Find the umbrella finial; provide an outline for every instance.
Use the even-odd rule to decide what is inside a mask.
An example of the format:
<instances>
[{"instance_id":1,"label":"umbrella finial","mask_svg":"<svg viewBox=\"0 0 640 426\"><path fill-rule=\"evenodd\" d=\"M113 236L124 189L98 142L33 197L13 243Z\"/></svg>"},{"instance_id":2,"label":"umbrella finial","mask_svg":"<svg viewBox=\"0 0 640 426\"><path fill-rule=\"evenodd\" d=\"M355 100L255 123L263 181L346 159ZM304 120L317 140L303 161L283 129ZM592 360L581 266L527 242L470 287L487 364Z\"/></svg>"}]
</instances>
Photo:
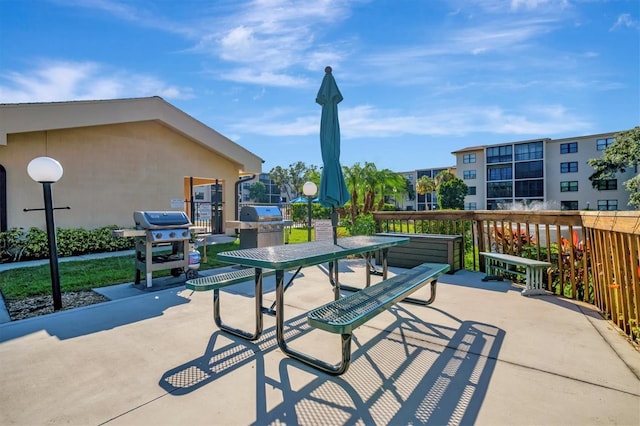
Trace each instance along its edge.
<instances>
[{"instance_id":1,"label":"umbrella finial","mask_svg":"<svg viewBox=\"0 0 640 426\"><path fill-rule=\"evenodd\" d=\"M328 65L325 69L325 73L327 74L331 74L332 72L332 68L329 66Z\"/></svg>"}]
</instances>

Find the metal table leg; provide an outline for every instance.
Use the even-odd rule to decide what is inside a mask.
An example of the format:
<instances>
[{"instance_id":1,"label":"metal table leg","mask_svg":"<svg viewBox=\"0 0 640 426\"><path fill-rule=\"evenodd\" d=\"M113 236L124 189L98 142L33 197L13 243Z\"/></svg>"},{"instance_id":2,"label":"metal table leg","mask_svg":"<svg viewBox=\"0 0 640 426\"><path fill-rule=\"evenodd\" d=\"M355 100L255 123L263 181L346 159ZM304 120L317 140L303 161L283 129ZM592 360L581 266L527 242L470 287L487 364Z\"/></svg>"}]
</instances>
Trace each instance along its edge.
<instances>
[{"instance_id":1,"label":"metal table leg","mask_svg":"<svg viewBox=\"0 0 640 426\"><path fill-rule=\"evenodd\" d=\"M263 296L263 274L261 268L255 268L255 329L254 333L245 331L241 329L232 327L227 325L222 322L220 314L220 306L219 289L213 289L213 314L215 323L219 329L223 330L229 333L251 341L256 340L261 336L263 329L262 304Z\"/></svg>"},{"instance_id":2,"label":"metal table leg","mask_svg":"<svg viewBox=\"0 0 640 426\"><path fill-rule=\"evenodd\" d=\"M289 356L332 375L340 375L347 371L350 364L351 352L351 334L341 334L342 359L340 363L336 365L328 363L289 347L285 341L284 320L284 270L276 270L276 336L278 345L283 352ZM329 276L333 278L331 272ZM335 286L339 290L339 286Z\"/></svg>"}]
</instances>

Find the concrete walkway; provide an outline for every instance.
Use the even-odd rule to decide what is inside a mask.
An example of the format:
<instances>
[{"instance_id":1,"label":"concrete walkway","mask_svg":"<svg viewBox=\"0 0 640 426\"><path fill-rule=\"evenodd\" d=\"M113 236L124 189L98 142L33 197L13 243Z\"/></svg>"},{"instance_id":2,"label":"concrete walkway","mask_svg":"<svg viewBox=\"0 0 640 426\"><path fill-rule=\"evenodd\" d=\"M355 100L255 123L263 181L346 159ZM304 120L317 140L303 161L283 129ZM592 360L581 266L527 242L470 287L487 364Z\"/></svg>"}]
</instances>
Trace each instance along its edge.
<instances>
[{"instance_id":1,"label":"concrete walkway","mask_svg":"<svg viewBox=\"0 0 640 426\"><path fill-rule=\"evenodd\" d=\"M481 274L462 271L442 278L433 307L400 304L355 331L351 369L342 377L330 377L282 354L275 341L274 318L265 315L265 334L254 343L219 332L211 319L211 293L193 293L182 286L128 297L101 304L0 325L0 424L32 424L212 425L313 424L392 424L565 425L640 424L640 353L589 305L550 296L522 297L519 288L508 283L481 282ZM339 337L306 327L304 312L330 300L332 296L324 267L307 267L287 292L285 311L292 346L336 362L339 355ZM247 282L221 294L224 321L236 326L252 328L252 284ZM358 261L341 262L341 283L356 285L364 281L364 265ZM273 302L273 276L265 281L265 306Z\"/></svg>"}]
</instances>

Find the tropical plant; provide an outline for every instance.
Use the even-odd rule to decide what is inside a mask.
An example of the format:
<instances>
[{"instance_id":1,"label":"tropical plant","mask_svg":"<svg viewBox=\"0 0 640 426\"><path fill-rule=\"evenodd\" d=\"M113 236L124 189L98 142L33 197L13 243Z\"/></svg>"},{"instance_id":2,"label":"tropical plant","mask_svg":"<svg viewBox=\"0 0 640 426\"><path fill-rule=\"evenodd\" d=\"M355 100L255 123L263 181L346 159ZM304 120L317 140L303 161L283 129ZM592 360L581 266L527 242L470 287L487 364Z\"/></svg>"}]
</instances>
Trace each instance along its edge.
<instances>
[{"instance_id":1,"label":"tropical plant","mask_svg":"<svg viewBox=\"0 0 640 426\"><path fill-rule=\"evenodd\" d=\"M352 167L343 167L343 172L347 186L350 192L351 198L349 204L350 206L349 211L352 224L359 213L359 188L363 171L359 163L355 163Z\"/></svg>"},{"instance_id":2,"label":"tropical plant","mask_svg":"<svg viewBox=\"0 0 640 426\"><path fill-rule=\"evenodd\" d=\"M434 191L436 187L434 180L430 177L425 175L419 178L416 183L416 192L421 195L426 195L424 194L430 193Z\"/></svg>"},{"instance_id":3,"label":"tropical plant","mask_svg":"<svg viewBox=\"0 0 640 426\"><path fill-rule=\"evenodd\" d=\"M378 187L380 196L377 203L377 210L382 211L384 208L386 199L391 196L395 197L400 194L401 195L406 194L405 178L401 175L388 169L384 169L378 172Z\"/></svg>"}]
</instances>

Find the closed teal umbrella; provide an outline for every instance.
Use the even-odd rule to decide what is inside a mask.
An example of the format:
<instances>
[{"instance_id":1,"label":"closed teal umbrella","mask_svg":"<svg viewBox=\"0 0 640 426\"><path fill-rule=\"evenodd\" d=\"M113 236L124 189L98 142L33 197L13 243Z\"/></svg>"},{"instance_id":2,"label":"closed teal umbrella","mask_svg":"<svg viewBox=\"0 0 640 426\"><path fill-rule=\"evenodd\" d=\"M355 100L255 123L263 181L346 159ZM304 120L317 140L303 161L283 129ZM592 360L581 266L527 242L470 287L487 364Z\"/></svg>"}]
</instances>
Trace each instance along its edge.
<instances>
[{"instance_id":1,"label":"closed teal umbrella","mask_svg":"<svg viewBox=\"0 0 640 426\"><path fill-rule=\"evenodd\" d=\"M335 208L343 206L350 198L349 192L344 179L340 162L340 131L337 105L343 98L332 75L332 67L326 67L324 77L315 101L322 106L322 110L320 130L320 137L323 166L319 190L318 200L323 207L332 207L332 223L334 230L334 242L336 241L337 215Z\"/></svg>"}]
</instances>

